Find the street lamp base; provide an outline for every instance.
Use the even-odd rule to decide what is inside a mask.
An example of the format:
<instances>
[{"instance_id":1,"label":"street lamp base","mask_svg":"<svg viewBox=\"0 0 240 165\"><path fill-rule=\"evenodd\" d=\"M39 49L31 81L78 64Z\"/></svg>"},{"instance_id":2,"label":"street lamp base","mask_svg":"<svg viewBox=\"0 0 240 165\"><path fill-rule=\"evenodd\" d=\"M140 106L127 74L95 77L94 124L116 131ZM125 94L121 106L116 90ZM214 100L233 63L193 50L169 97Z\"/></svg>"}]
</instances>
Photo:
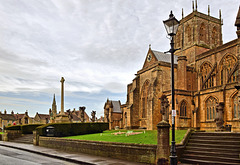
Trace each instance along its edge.
<instances>
[{"instance_id":1,"label":"street lamp base","mask_svg":"<svg viewBox=\"0 0 240 165\"><path fill-rule=\"evenodd\" d=\"M177 165L177 156L170 156L170 165Z\"/></svg>"}]
</instances>

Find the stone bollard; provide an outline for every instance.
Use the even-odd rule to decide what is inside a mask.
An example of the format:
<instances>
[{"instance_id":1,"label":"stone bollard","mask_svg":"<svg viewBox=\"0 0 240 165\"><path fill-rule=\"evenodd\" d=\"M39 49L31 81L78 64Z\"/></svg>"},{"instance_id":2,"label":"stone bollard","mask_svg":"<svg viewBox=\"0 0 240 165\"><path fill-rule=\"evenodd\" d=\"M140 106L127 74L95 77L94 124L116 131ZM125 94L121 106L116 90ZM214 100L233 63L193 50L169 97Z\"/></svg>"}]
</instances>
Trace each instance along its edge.
<instances>
[{"instance_id":1,"label":"stone bollard","mask_svg":"<svg viewBox=\"0 0 240 165\"><path fill-rule=\"evenodd\" d=\"M168 165L169 163L170 150L169 139L169 131L170 125L169 123L165 121L161 121L161 122L157 124L157 129L158 133L157 138L158 138L156 154L156 164L159 165Z\"/></svg>"},{"instance_id":2,"label":"stone bollard","mask_svg":"<svg viewBox=\"0 0 240 165\"><path fill-rule=\"evenodd\" d=\"M224 115L223 117L224 113L224 104L223 102L219 102L221 103L217 104L216 109L216 116L215 120L216 124L217 127L215 131L224 131L224 125L223 127L224 121L223 119Z\"/></svg>"}]
</instances>

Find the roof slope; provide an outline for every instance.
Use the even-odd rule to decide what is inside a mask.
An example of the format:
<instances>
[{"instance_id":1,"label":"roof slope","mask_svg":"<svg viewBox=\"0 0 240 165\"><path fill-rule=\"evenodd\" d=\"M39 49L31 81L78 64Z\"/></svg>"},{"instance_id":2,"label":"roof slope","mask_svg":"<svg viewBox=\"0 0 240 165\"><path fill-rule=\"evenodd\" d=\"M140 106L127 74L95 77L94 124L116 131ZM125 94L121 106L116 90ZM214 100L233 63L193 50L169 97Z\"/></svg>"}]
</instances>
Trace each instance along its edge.
<instances>
[{"instance_id":1,"label":"roof slope","mask_svg":"<svg viewBox=\"0 0 240 165\"><path fill-rule=\"evenodd\" d=\"M0 118L2 118L2 120L16 120L15 116L12 114L0 114Z\"/></svg>"},{"instance_id":2,"label":"roof slope","mask_svg":"<svg viewBox=\"0 0 240 165\"><path fill-rule=\"evenodd\" d=\"M237 15L235 23L235 26L239 27L240 25L240 5L239 7L238 14Z\"/></svg>"},{"instance_id":3,"label":"roof slope","mask_svg":"<svg viewBox=\"0 0 240 165\"><path fill-rule=\"evenodd\" d=\"M152 51L159 62L160 61L170 63L171 63L171 54L169 54L153 50ZM179 63L177 62L178 56L174 55L174 64L175 64Z\"/></svg>"},{"instance_id":4,"label":"roof slope","mask_svg":"<svg viewBox=\"0 0 240 165\"><path fill-rule=\"evenodd\" d=\"M120 105L121 107L120 102L121 101L111 101L113 106L113 112L118 113L122 113L121 109Z\"/></svg>"}]
</instances>

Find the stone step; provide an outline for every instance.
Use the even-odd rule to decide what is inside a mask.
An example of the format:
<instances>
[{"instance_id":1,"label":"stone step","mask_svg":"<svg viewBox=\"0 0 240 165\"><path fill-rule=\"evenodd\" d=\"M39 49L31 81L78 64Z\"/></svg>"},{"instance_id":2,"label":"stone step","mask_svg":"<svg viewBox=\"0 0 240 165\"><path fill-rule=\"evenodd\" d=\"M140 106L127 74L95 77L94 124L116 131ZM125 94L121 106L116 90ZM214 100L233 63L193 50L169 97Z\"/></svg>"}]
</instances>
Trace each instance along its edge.
<instances>
[{"instance_id":1,"label":"stone step","mask_svg":"<svg viewBox=\"0 0 240 165\"><path fill-rule=\"evenodd\" d=\"M210 140L219 140L224 141L228 140L235 141L239 141L240 143L240 136L199 136L195 135L190 137L192 138L190 139L195 139Z\"/></svg>"},{"instance_id":2,"label":"stone step","mask_svg":"<svg viewBox=\"0 0 240 165\"><path fill-rule=\"evenodd\" d=\"M196 132L191 135L193 136L219 136L217 137L222 136L227 136L234 137L235 136L240 137L240 133L236 133L226 132Z\"/></svg>"},{"instance_id":3,"label":"stone step","mask_svg":"<svg viewBox=\"0 0 240 165\"><path fill-rule=\"evenodd\" d=\"M19 140L15 140L10 142L20 143L29 144L33 144L33 141L25 141Z\"/></svg>"},{"instance_id":4,"label":"stone step","mask_svg":"<svg viewBox=\"0 0 240 165\"><path fill-rule=\"evenodd\" d=\"M215 156L224 158L225 157L229 158L229 157L238 159L239 157L239 152L233 152L227 151L229 152L219 152L219 150L212 151L196 150L186 150L185 149L184 154L189 154L200 155Z\"/></svg>"},{"instance_id":5,"label":"stone step","mask_svg":"<svg viewBox=\"0 0 240 165\"><path fill-rule=\"evenodd\" d=\"M188 150L195 151L193 150L202 151L206 151L213 152L218 151L222 153L231 153L233 152L240 153L240 148L218 148L210 147L212 148L207 147L203 146L205 147L197 146L186 146L186 149L184 150Z\"/></svg>"},{"instance_id":6,"label":"stone step","mask_svg":"<svg viewBox=\"0 0 240 165\"><path fill-rule=\"evenodd\" d=\"M240 146L239 145L235 145L227 144L229 145L219 144L210 144L200 143L196 143L190 142L192 143L188 143L187 146L196 146L200 147L204 148L202 147L211 148L217 148L222 149L226 148L233 149L240 149Z\"/></svg>"},{"instance_id":7,"label":"stone step","mask_svg":"<svg viewBox=\"0 0 240 165\"><path fill-rule=\"evenodd\" d=\"M20 137L13 140L10 141L12 142L21 143L25 143L32 144L33 142L33 135L31 134L28 134L24 135Z\"/></svg>"},{"instance_id":8,"label":"stone step","mask_svg":"<svg viewBox=\"0 0 240 165\"><path fill-rule=\"evenodd\" d=\"M188 163L186 164L199 165L239 165L239 163L227 162L214 161L204 160L193 159L187 158L182 158L181 157L180 162L184 162L185 163L181 163L179 164L184 164Z\"/></svg>"},{"instance_id":9,"label":"stone step","mask_svg":"<svg viewBox=\"0 0 240 165\"><path fill-rule=\"evenodd\" d=\"M212 144L220 144L225 146L226 145L239 145L240 143L240 141L232 141L231 139L223 141L221 140L210 140L206 139L208 140L204 139L191 139L190 138L189 143L197 143Z\"/></svg>"},{"instance_id":10,"label":"stone step","mask_svg":"<svg viewBox=\"0 0 240 165\"><path fill-rule=\"evenodd\" d=\"M184 158L193 159L201 161L203 160L204 161L210 161L215 162L213 161L220 162L224 162L235 163L239 163L240 165L240 159L238 158L226 157L222 157L215 155L206 155L190 154L183 154L183 156Z\"/></svg>"}]
</instances>

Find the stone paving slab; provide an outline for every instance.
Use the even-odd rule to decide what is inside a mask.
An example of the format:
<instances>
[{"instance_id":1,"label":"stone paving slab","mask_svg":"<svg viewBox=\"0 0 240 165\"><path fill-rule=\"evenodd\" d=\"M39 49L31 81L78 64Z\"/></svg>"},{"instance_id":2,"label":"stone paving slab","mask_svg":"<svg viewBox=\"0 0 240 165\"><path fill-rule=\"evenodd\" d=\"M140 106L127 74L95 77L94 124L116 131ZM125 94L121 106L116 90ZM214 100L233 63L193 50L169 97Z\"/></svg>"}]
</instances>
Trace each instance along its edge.
<instances>
[{"instance_id":1,"label":"stone paving slab","mask_svg":"<svg viewBox=\"0 0 240 165\"><path fill-rule=\"evenodd\" d=\"M0 141L0 145L3 146L9 147L26 151L43 155L51 157L68 161L75 163L81 164L92 165L143 165L143 163L139 163L126 161L122 160L105 157L98 156L81 153L73 153L65 152L60 150L42 147L40 146L35 146L32 144L17 143L11 142Z\"/></svg>"}]
</instances>

